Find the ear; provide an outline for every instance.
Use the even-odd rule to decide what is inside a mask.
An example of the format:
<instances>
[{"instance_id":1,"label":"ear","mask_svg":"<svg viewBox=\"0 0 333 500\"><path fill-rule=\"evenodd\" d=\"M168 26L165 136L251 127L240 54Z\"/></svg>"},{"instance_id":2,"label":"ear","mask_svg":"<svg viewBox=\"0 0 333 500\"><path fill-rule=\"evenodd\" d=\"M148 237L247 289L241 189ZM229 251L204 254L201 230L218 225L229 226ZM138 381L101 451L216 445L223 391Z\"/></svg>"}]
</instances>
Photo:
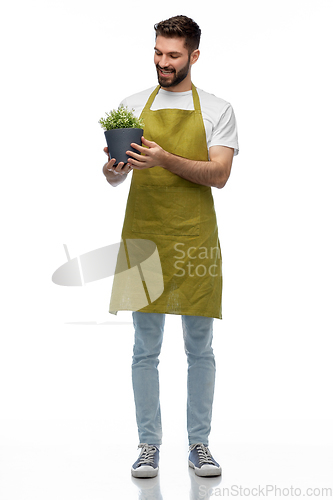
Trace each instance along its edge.
<instances>
[{"instance_id":1,"label":"ear","mask_svg":"<svg viewBox=\"0 0 333 500\"><path fill-rule=\"evenodd\" d=\"M200 50L198 49L197 49L193 51L191 55L190 60L191 65L195 64L195 63L198 59L200 54Z\"/></svg>"}]
</instances>

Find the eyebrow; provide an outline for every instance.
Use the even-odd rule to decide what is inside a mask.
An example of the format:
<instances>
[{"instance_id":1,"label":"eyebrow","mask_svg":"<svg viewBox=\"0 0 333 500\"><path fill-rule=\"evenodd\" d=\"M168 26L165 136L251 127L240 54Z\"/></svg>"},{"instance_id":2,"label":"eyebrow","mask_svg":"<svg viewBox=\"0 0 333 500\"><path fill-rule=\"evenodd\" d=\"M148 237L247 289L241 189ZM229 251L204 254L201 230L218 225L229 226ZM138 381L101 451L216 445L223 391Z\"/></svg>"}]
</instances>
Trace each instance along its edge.
<instances>
[{"instance_id":1,"label":"eyebrow","mask_svg":"<svg viewBox=\"0 0 333 500\"><path fill-rule=\"evenodd\" d=\"M172 51L167 53L169 55L173 54L182 55L182 53L176 51ZM154 47L154 50L162 53L161 50L156 47Z\"/></svg>"}]
</instances>

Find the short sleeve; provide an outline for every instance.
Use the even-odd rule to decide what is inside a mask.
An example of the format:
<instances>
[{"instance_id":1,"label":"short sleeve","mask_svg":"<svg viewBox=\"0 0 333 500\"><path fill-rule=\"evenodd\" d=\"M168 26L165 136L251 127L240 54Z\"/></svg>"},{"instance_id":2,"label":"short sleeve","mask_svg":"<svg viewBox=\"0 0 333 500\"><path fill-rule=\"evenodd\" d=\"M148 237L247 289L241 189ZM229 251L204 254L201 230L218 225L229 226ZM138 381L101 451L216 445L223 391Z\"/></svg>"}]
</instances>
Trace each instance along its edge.
<instances>
[{"instance_id":1,"label":"short sleeve","mask_svg":"<svg viewBox=\"0 0 333 500\"><path fill-rule=\"evenodd\" d=\"M237 125L234 111L231 105L232 104L228 104L225 110L216 125L213 129L211 139L208 144L208 148L219 145L234 148L234 156L238 154L239 151Z\"/></svg>"}]
</instances>

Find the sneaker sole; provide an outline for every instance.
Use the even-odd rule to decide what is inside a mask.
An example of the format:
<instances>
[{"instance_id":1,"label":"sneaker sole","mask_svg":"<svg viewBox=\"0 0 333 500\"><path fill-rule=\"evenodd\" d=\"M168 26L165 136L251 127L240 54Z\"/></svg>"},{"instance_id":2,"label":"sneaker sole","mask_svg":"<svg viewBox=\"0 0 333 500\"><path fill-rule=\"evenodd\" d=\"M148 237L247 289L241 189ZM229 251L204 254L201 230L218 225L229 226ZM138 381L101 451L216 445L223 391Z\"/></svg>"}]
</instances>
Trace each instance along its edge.
<instances>
[{"instance_id":1,"label":"sneaker sole","mask_svg":"<svg viewBox=\"0 0 333 500\"><path fill-rule=\"evenodd\" d=\"M142 466L136 469L131 468L131 472L133 477L144 478L149 478L156 477L158 473L159 468L158 467L155 469L149 466Z\"/></svg>"},{"instance_id":2,"label":"sneaker sole","mask_svg":"<svg viewBox=\"0 0 333 500\"><path fill-rule=\"evenodd\" d=\"M195 466L189 459L188 463L190 467L194 469L195 474L201 477L213 476L217 476L221 475L222 471L221 467L218 468L213 466L202 466L207 468L204 469L196 467Z\"/></svg>"}]
</instances>

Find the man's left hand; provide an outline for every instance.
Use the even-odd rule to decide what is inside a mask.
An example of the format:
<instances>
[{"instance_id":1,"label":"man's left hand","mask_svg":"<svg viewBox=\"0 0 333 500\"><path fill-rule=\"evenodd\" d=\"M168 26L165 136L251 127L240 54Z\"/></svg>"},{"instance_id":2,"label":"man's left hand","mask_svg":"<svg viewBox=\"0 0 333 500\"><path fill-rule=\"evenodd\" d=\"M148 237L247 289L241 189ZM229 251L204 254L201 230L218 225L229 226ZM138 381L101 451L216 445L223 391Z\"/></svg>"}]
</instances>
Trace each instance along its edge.
<instances>
[{"instance_id":1,"label":"man's left hand","mask_svg":"<svg viewBox=\"0 0 333 500\"><path fill-rule=\"evenodd\" d=\"M126 151L126 153L129 157L128 162L131 167L135 169L143 169L150 168L156 166L161 166L165 157L166 153L159 145L152 141L149 141L142 136L142 144L147 147L138 146L140 145L133 143L130 146L139 151L141 155L130 151Z\"/></svg>"}]
</instances>

